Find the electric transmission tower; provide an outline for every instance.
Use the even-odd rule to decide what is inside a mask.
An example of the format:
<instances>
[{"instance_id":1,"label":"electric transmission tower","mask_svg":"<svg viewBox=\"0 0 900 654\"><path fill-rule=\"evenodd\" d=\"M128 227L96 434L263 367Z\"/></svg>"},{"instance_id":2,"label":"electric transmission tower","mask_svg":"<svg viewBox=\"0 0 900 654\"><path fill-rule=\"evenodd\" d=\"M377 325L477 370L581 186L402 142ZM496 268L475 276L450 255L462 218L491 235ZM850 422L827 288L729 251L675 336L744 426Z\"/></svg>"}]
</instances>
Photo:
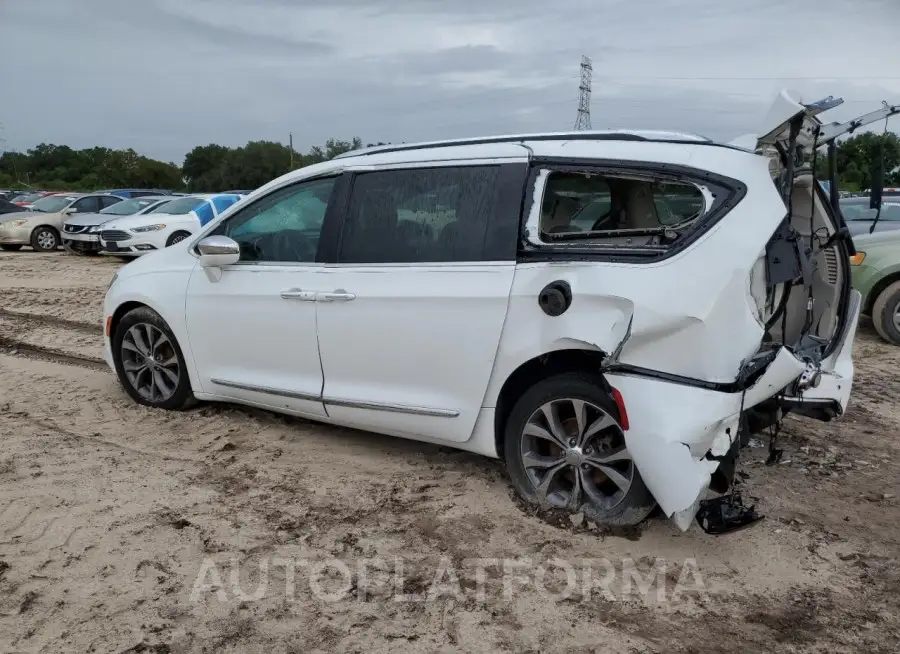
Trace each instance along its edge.
<instances>
[{"instance_id":1,"label":"electric transmission tower","mask_svg":"<svg viewBox=\"0 0 900 654\"><path fill-rule=\"evenodd\" d=\"M578 111L574 127L575 131L586 130L591 130L590 108L590 104L592 73L592 66L591 59L586 56L582 56L581 65L581 76Z\"/></svg>"}]
</instances>

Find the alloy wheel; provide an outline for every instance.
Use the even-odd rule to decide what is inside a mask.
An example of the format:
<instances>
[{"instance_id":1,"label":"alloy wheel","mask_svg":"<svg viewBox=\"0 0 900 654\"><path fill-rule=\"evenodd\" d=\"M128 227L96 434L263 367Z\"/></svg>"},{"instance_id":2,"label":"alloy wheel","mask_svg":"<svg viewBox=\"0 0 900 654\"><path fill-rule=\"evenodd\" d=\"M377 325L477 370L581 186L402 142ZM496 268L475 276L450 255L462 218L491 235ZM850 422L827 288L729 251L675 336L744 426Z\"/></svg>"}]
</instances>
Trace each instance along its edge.
<instances>
[{"instance_id":1,"label":"alloy wheel","mask_svg":"<svg viewBox=\"0 0 900 654\"><path fill-rule=\"evenodd\" d=\"M533 485L539 502L545 505L576 511L586 502L604 511L612 510L624 500L634 481L636 470L632 459L625 446L624 433L616 420L604 409L590 402L572 398L563 398L548 402L539 407L527 421L522 433L520 455L526 474Z\"/></svg>"},{"instance_id":2,"label":"alloy wheel","mask_svg":"<svg viewBox=\"0 0 900 654\"><path fill-rule=\"evenodd\" d=\"M40 230L37 236L37 240L38 244L42 249L47 250L54 249L57 244L55 234L49 230Z\"/></svg>"},{"instance_id":3,"label":"alloy wheel","mask_svg":"<svg viewBox=\"0 0 900 654\"><path fill-rule=\"evenodd\" d=\"M121 350L122 367L130 384L141 397L150 402L162 402L173 396L178 387L181 371L177 353L172 343L163 331L153 325L146 323L138 323L129 328L122 339Z\"/></svg>"}]
</instances>

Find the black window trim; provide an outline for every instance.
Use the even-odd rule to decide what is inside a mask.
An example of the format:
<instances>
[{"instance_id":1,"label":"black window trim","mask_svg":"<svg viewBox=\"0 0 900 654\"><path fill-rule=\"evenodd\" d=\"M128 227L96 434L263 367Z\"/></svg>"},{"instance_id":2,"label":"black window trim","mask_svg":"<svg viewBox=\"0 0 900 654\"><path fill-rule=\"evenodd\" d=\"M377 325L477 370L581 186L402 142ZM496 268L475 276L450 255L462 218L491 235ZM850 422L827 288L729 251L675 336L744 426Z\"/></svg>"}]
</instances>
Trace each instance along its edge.
<instances>
[{"instance_id":1,"label":"black window trim","mask_svg":"<svg viewBox=\"0 0 900 654\"><path fill-rule=\"evenodd\" d=\"M198 243L218 230L222 225L254 207L259 202L287 189L327 179L335 179L325 214L314 261L308 262L286 261L239 261L226 268L257 266L301 267L320 266L324 247L323 243L329 221L333 221L337 218L332 215L338 205L336 201L339 196L339 189L346 175L342 170L336 169L317 175L296 180L282 186L279 186L256 198L230 215L225 220L215 222L198 234L189 250L195 257L199 256Z\"/></svg>"},{"instance_id":2,"label":"black window trim","mask_svg":"<svg viewBox=\"0 0 900 654\"><path fill-rule=\"evenodd\" d=\"M522 161L509 162L490 160L467 159L420 162L404 162L362 170L345 171L340 188L336 187L332 197L334 207L329 206L320 242L320 259L330 267L343 268L374 267L440 267L482 265L488 262L514 263L516 259L517 236L522 213L522 203L528 177L529 163ZM389 262L354 263L338 261L353 188L357 176L380 172L407 172L411 171L453 168L472 168L485 166L498 167L499 173L496 188L496 202L494 214L489 218L479 258L455 261Z\"/></svg>"},{"instance_id":3,"label":"black window trim","mask_svg":"<svg viewBox=\"0 0 900 654\"><path fill-rule=\"evenodd\" d=\"M746 196L747 186L737 180L704 170L678 164L625 160L553 157L534 157L531 161L521 217L517 261L523 262L571 260L600 261L628 263L655 263L672 257L686 249L733 209ZM535 186L541 169L548 169L552 172L590 172L594 174L657 176L673 181L686 182L709 187L716 197L713 205L699 221L697 227L682 237L673 245L664 249L651 247L641 249L627 246L615 246L564 244L533 245L526 237L526 222L533 207Z\"/></svg>"}]
</instances>

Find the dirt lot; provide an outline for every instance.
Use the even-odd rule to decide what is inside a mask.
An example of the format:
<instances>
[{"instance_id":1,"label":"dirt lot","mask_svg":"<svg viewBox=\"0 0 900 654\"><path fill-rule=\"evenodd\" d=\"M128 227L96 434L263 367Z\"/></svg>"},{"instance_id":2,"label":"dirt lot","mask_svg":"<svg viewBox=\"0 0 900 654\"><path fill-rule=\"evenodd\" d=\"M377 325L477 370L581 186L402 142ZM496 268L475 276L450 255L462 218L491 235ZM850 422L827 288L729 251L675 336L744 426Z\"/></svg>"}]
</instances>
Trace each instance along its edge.
<instances>
[{"instance_id":1,"label":"dirt lot","mask_svg":"<svg viewBox=\"0 0 900 654\"><path fill-rule=\"evenodd\" d=\"M754 497L766 519L743 531L715 538L694 527L684 535L659 516L628 533L612 534L575 520L538 517L518 506L499 463L447 449L325 426L230 406L201 406L185 414L150 411L129 402L101 361L101 299L118 262L25 252L0 254L0 651L159 652L204 651L277 652L507 651L626 652L894 652L900 633L900 504L900 465L897 441L900 349L883 345L865 323L854 346L858 372L851 409L838 424L787 420L782 464L765 467L766 447L749 448L742 462L746 493ZM479 556L523 565L512 577L500 564L471 562ZM609 572L602 590L592 583Z\"/></svg>"}]
</instances>

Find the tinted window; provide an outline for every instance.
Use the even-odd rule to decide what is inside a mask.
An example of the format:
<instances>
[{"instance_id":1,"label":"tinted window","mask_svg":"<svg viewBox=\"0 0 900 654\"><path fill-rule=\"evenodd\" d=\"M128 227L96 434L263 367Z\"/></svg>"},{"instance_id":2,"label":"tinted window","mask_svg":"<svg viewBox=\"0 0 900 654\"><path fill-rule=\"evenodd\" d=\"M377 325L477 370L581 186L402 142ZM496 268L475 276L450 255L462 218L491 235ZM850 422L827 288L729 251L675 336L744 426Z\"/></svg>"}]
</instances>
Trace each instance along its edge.
<instances>
[{"instance_id":1,"label":"tinted window","mask_svg":"<svg viewBox=\"0 0 900 654\"><path fill-rule=\"evenodd\" d=\"M81 198L73 204L73 208L80 213L90 213L99 212L101 208L100 198L97 196L91 196L89 197Z\"/></svg>"},{"instance_id":2,"label":"tinted window","mask_svg":"<svg viewBox=\"0 0 900 654\"><path fill-rule=\"evenodd\" d=\"M215 229L213 233L226 235L238 242L241 248L241 261L296 262L315 262L321 230L335 178L328 178L298 184L275 191L234 214Z\"/></svg>"},{"instance_id":3,"label":"tinted window","mask_svg":"<svg viewBox=\"0 0 900 654\"><path fill-rule=\"evenodd\" d=\"M122 202L121 198L113 196L109 196L100 198L101 207L104 209L110 207L114 205Z\"/></svg>"},{"instance_id":4,"label":"tinted window","mask_svg":"<svg viewBox=\"0 0 900 654\"><path fill-rule=\"evenodd\" d=\"M486 232L493 213L500 170L498 166L473 166L389 171L358 174L354 179L350 201L342 236L338 261L345 263L370 263L472 261L481 260Z\"/></svg>"}]
</instances>

